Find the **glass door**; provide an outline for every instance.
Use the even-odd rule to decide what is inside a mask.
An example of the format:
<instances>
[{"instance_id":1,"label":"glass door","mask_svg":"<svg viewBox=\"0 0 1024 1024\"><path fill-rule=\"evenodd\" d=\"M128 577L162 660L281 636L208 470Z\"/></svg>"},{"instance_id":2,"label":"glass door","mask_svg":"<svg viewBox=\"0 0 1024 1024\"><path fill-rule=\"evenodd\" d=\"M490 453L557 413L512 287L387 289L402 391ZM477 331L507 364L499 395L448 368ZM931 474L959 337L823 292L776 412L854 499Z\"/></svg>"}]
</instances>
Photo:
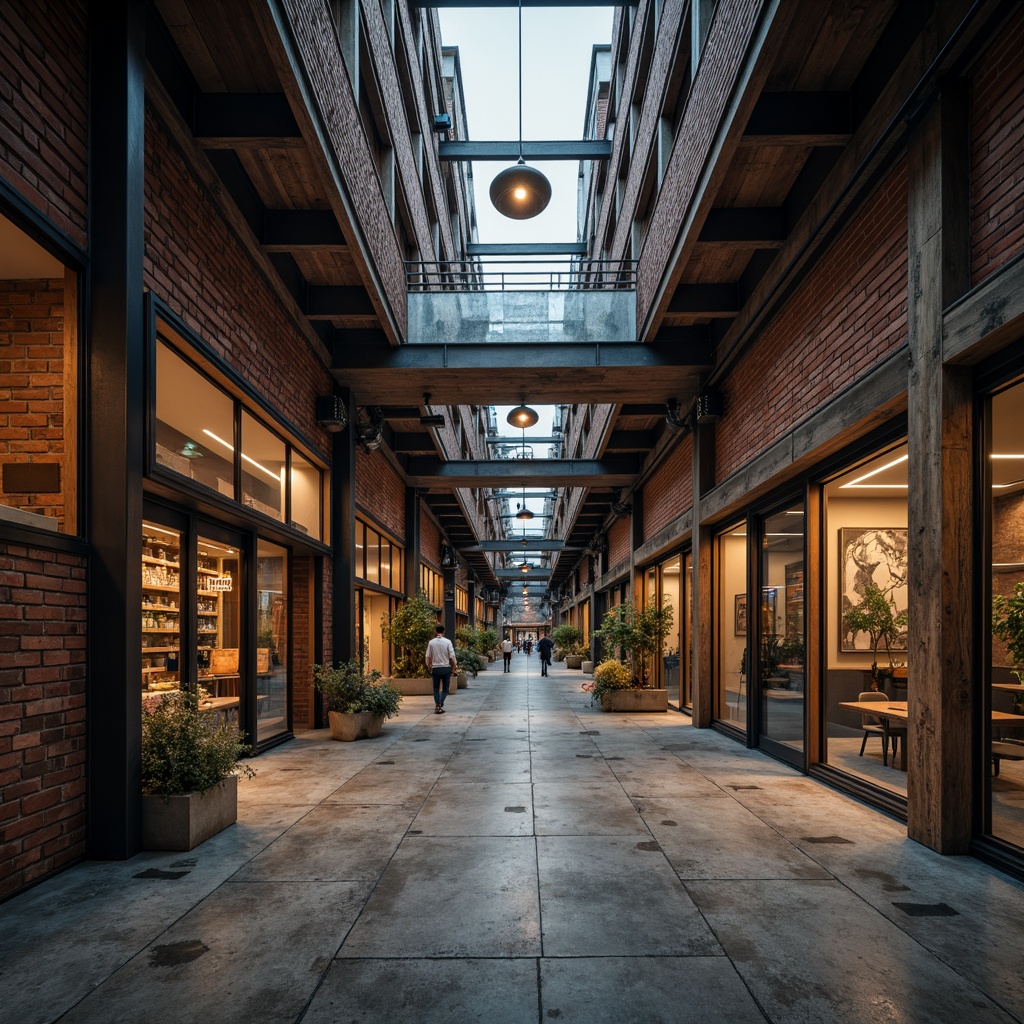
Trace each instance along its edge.
<instances>
[{"instance_id":1,"label":"glass door","mask_svg":"<svg viewBox=\"0 0 1024 1024\"><path fill-rule=\"evenodd\" d=\"M760 585L758 672L760 703L760 745L773 747L774 754L802 765L805 730L804 512L801 503L762 520L759 575Z\"/></svg>"},{"instance_id":2,"label":"glass door","mask_svg":"<svg viewBox=\"0 0 1024 1024\"><path fill-rule=\"evenodd\" d=\"M282 733L289 731L290 632L289 551L260 537L258 541L256 575L257 615L256 682L257 743L261 744Z\"/></svg>"}]
</instances>

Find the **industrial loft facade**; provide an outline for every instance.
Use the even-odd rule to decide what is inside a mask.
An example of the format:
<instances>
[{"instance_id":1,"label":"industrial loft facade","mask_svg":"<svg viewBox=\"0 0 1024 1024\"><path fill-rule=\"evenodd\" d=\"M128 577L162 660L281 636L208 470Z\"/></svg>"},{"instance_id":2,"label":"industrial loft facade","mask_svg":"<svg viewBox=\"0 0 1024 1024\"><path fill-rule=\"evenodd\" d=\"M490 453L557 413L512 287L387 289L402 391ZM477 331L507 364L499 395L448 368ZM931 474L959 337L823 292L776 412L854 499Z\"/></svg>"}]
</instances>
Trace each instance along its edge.
<instances>
[{"instance_id":1,"label":"industrial loft facade","mask_svg":"<svg viewBox=\"0 0 1024 1024\"><path fill-rule=\"evenodd\" d=\"M568 268L540 289L493 281L477 233L472 183L516 156L515 144L473 143L466 125L457 50L442 46L436 9L403 0L67 0L0 3L0 895L9 895L83 857L127 858L140 848L140 708L160 690L205 685L261 751L319 723L310 665L360 655L386 671L392 662L378 623L405 598L423 590L447 624L505 624L511 591L534 590L543 622L596 629L605 610L625 601L671 603L674 623L656 670L673 709L907 820L908 836L943 853L972 853L1024 874L1024 766L1012 647L992 635L1024 577L1024 9L1006 0L644 0L616 10L610 44L595 46L581 138L523 145L526 157L579 161L579 236L560 247ZM551 436L520 435L497 420L494 405L555 405ZM874 729L856 708L875 663L892 671L873 683L907 711ZM546 489L543 527L522 533L509 508L521 487ZM890 651L867 619L871 596L889 618ZM521 459L523 443L547 448L550 458Z\"/></svg>"}]
</instances>

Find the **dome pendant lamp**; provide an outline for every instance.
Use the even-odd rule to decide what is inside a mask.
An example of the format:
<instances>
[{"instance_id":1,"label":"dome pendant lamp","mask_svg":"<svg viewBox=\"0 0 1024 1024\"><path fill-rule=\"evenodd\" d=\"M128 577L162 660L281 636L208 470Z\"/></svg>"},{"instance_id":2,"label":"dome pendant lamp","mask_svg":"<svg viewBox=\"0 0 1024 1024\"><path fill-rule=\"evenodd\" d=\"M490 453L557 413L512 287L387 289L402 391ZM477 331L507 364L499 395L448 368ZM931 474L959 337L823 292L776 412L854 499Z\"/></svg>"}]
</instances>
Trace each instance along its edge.
<instances>
[{"instance_id":1,"label":"dome pendant lamp","mask_svg":"<svg viewBox=\"0 0 1024 1024\"><path fill-rule=\"evenodd\" d=\"M522 130L522 0L519 0L518 9L519 42L518 51L519 95L519 159L517 164L502 171L492 180L489 190L490 200L499 213L512 219L523 220L538 216L547 206L551 197L551 186L544 174L535 168L526 165L523 155Z\"/></svg>"}]
</instances>

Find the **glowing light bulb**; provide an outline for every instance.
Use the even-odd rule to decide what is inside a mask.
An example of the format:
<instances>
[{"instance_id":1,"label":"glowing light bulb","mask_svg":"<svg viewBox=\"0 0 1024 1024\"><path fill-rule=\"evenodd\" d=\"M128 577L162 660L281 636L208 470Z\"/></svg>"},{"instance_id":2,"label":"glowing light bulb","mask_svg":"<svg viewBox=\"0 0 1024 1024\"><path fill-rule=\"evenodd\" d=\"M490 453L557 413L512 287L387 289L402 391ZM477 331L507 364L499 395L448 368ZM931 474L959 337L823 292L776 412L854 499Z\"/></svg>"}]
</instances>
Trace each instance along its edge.
<instances>
[{"instance_id":1,"label":"glowing light bulb","mask_svg":"<svg viewBox=\"0 0 1024 1024\"><path fill-rule=\"evenodd\" d=\"M516 199L520 201L524 200L527 195L526 189L520 186L514 189L513 194Z\"/></svg>"}]
</instances>

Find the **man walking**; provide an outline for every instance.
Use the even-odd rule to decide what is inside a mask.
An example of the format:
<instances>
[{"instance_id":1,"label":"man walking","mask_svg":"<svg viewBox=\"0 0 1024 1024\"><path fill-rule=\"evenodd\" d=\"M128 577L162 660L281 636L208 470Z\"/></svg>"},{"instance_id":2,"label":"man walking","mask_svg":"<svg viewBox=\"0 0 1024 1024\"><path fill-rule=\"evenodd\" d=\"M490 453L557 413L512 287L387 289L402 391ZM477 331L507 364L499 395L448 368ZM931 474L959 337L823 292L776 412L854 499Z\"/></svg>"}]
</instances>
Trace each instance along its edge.
<instances>
[{"instance_id":1,"label":"man walking","mask_svg":"<svg viewBox=\"0 0 1024 1024\"><path fill-rule=\"evenodd\" d=\"M540 658L542 676L548 676L548 669L551 663L552 658L553 644L546 631L537 644Z\"/></svg>"},{"instance_id":2,"label":"man walking","mask_svg":"<svg viewBox=\"0 0 1024 1024\"><path fill-rule=\"evenodd\" d=\"M501 648L503 655L503 661L504 663L503 672L508 673L511 671L511 660L513 645L510 638L507 634L501 644Z\"/></svg>"},{"instance_id":3,"label":"man walking","mask_svg":"<svg viewBox=\"0 0 1024 1024\"><path fill-rule=\"evenodd\" d=\"M431 672L436 715L445 713L443 707L449 688L452 671L458 672L455 650L450 641L444 636L445 626L439 622L435 628L435 637L429 641L425 655L425 664Z\"/></svg>"}]
</instances>

